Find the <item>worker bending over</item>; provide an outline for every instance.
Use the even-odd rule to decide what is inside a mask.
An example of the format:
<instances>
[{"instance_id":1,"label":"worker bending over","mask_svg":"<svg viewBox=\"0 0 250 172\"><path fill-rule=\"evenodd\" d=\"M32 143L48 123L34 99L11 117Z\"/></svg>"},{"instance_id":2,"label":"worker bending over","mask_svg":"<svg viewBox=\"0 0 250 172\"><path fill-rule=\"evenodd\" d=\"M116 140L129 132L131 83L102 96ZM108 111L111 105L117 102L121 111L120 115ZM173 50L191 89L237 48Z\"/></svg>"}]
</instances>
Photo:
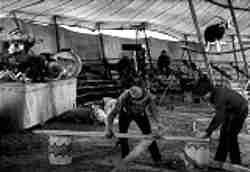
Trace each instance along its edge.
<instances>
[{"instance_id":1,"label":"worker bending over","mask_svg":"<svg viewBox=\"0 0 250 172\"><path fill-rule=\"evenodd\" d=\"M227 154L229 153L230 157L231 163L236 164L241 164L241 160L239 146L237 137L239 133L243 126L243 124L248 114L248 103L246 99L234 90L224 87L215 87L211 84L209 80L205 78L206 79L200 79L197 86L196 90L199 95L212 104L216 111L216 113L206 131L201 133L197 134L198 137L203 138L209 137L212 133L214 131L221 125L219 143L215 157L215 160L222 162L226 161Z\"/></svg>"},{"instance_id":2,"label":"worker bending over","mask_svg":"<svg viewBox=\"0 0 250 172\"><path fill-rule=\"evenodd\" d=\"M132 120L134 120L141 130L143 134L151 134L151 126L147 114L151 114L153 119L154 119L160 128L160 125L157 116L157 111L156 106L153 99L153 95L148 91L140 86L133 86L127 89L120 95L118 99L115 107L108 115L106 129L106 136L110 139L113 135L113 121L116 115L119 113L119 133L127 133L128 131L129 125ZM156 141L155 141L148 147L155 164L161 163L161 155L158 148ZM128 138L121 138L119 141L121 145L121 154L122 158L126 157L129 152Z\"/></svg>"}]
</instances>

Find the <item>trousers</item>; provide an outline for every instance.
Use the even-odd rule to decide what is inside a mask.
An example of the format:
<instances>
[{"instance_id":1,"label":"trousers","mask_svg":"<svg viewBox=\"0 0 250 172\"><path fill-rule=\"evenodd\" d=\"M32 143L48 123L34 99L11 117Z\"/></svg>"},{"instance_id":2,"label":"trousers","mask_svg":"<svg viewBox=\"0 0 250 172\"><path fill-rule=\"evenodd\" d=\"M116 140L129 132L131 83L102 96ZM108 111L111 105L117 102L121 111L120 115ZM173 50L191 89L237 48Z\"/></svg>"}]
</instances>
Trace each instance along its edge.
<instances>
[{"instance_id":1,"label":"trousers","mask_svg":"<svg viewBox=\"0 0 250 172\"><path fill-rule=\"evenodd\" d=\"M227 117L225 121L222 125L220 130L220 134L219 143L215 157L215 160L223 162L225 162L228 154L229 152L231 163L236 164L241 164L240 150L239 147L238 139L238 135L243 126L243 124L248 114L248 110L246 109L239 115L229 115L229 117Z\"/></svg>"},{"instance_id":2,"label":"trousers","mask_svg":"<svg viewBox=\"0 0 250 172\"><path fill-rule=\"evenodd\" d=\"M138 126L144 135L145 134L150 134L151 132L151 126L148 117L147 118L146 114L128 114L128 113L121 110L119 117L119 132L122 133L127 133L128 131L129 126L132 121L135 121ZM161 161L161 155L158 148L156 141L153 141L149 148L148 148L151 154L152 158L155 162L157 162ZM119 141L119 142L121 146L121 154L122 158L126 157L127 156L129 152L129 148L128 139L126 138L121 138Z\"/></svg>"}]
</instances>

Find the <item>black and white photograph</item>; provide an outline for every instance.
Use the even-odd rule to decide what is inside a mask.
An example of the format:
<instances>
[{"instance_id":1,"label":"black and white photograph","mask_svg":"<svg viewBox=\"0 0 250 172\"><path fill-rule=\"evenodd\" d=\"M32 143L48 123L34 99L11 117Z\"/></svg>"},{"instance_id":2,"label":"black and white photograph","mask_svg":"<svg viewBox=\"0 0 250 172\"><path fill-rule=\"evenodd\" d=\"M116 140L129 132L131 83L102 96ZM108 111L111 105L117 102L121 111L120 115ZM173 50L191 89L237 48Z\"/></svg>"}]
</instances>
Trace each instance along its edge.
<instances>
[{"instance_id":1,"label":"black and white photograph","mask_svg":"<svg viewBox=\"0 0 250 172\"><path fill-rule=\"evenodd\" d=\"M250 172L250 115L248 116L248 101L250 101L250 47L250 0L244 0L0 0L0 172Z\"/></svg>"}]
</instances>

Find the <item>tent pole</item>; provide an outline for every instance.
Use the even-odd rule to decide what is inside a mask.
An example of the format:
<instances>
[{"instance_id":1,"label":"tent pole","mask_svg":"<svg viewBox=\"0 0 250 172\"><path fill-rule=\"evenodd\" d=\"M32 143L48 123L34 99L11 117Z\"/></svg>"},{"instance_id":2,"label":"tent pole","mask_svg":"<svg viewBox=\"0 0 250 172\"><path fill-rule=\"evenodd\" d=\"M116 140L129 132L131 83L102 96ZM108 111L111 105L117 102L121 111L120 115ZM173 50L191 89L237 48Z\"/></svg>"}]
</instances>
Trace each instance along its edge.
<instances>
[{"instance_id":1,"label":"tent pole","mask_svg":"<svg viewBox=\"0 0 250 172\"><path fill-rule=\"evenodd\" d=\"M188 58L189 62L193 61L192 60L191 54L189 50L187 48L186 52L187 50ZM186 34L184 34L185 45L188 46L188 35Z\"/></svg>"},{"instance_id":2,"label":"tent pole","mask_svg":"<svg viewBox=\"0 0 250 172\"><path fill-rule=\"evenodd\" d=\"M149 44L148 39L145 28L142 30L144 31L145 39L146 47L147 51L147 55L148 55L151 68L152 69L153 69L152 56L151 58L150 48Z\"/></svg>"},{"instance_id":3,"label":"tent pole","mask_svg":"<svg viewBox=\"0 0 250 172\"><path fill-rule=\"evenodd\" d=\"M55 16L57 15L53 16L53 18L55 33L56 44L57 52L61 51L60 50L60 37L58 27L57 20L57 16Z\"/></svg>"},{"instance_id":4,"label":"tent pole","mask_svg":"<svg viewBox=\"0 0 250 172\"><path fill-rule=\"evenodd\" d=\"M99 53L99 60L101 60L104 64L105 72L105 76L110 79L112 78L112 77L109 67L107 63L108 63L108 60L106 59L104 47L104 42L103 35L100 31L101 29L100 30L101 26L100 26L101 24L100 23L96 23L96 28L98 31L98 37Z\"/></svg>"},{"instance_id":5,"label":"tent pole","mask_svg":"<svg viewBox=\"0 0 250 172\"><path fill-rule=\"evenodd\" d=\"M236 48L235 43L235 36L233 35L231 35L232 45L234 51ZM234 60L237 67L238 65L237 55L236 51L233 52L234 58ZM239 80L239 74L237 71L237 80Z\"/></svg>"},{"instance_id":6,"label":"tent pole","mask_svg":"<svg viewBox=\"0 0 250 172\"><path fill-rule=\"evenodd\" d=\"M232 1L230 0L228 0L229 9L231 14L235 29L236 33L239 43L239 44L241 51L242 57L244 62L244 66L246 74L248 75L248 65L246 60L246 56L243 49L244 49L244 48L241 38L239 29L235 14L234 9L233 11Z\"/></svg>"},{"instance_id":7,"label":"tent pole","mask_svg":"<svg viewBox=\"0 0 250 172\"><path fill-rule=\"evenodd\" d=\"M22 29L20 22L19 24L19 20L18 20L15 12L13 10L11 13L13 16L13 21L14 21L17 28L22 31L23 27Z\"/></svg>"},{"instance_id":8,"label":"tent pole","mask_svg":"<svg viewBox=\"0 0 250 172\"><path fill-rule=\"evenodd\" d=\"M209 78L213 81L212 75L212 71L210 69L207 56L205 52L205 49L203 44L202 37L198 22L196 14L192 0L188 0L189 4L190 11L192 16L193 22L195 26L197 35L199 40L199 42L201 46L203 56L204 60L207 70Z\"/></svg>"},{"instance_id":9,"label":"tent pole","mask_svg":"<svg viewBox=\"0 0 250 172\"><path fill-rule=\"evenodd\" d=\"M139 31L137 27L136 30L136 34L135 32L136 36L136 45L138 45L138 41ZM135 53L137 57L137 52L138 51L135 51L136 53Z\"/></svg>"},{"instance_id":10,"label":"tent pole","mask_svg":"<svg viewBox=\"0 0 250 172\"><path fill-rule=\"evenodd\" d=\"M106 56L105 58L104 44L103 35L100 31L100 26L96 27L98 28L98 33L99 31L98 35L99 45L100 53L100 57L98 57L102 60L105 60Z\"/></svg>"}]
</instances>

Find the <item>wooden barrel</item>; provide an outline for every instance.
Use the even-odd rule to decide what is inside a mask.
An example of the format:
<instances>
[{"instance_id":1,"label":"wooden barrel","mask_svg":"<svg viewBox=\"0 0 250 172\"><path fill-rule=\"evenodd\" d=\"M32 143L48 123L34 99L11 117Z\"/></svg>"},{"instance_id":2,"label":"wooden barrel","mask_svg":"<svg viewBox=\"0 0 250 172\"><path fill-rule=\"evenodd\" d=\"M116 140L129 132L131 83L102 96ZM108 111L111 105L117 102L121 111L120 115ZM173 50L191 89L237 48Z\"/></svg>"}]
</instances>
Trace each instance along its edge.
<instances>
[{"instance_id":1,"label":"wooden barrel","mask_svg":"<svg viewBox=\"0 0 250 172\"><path fill-rule=\"evenodd\" d=\"M48 157L50 164L57 165L64 165L71 164L72 160L72 138L67 136L57 136L51 135L49 138L48 155Z\"/></svg>"},{"instance_id":2,"label":"wooden barrel","mask_svg":"<svg viewBox=\"0 0 250 172\"><path fill-rule=\"evenodd\" d=\"M189 160L197 166L202 167L204 167L208 165L209 163L210 151L209 146L209 142L187 142L184 149L185 154Z\"/></svg>"}]
</instances>

